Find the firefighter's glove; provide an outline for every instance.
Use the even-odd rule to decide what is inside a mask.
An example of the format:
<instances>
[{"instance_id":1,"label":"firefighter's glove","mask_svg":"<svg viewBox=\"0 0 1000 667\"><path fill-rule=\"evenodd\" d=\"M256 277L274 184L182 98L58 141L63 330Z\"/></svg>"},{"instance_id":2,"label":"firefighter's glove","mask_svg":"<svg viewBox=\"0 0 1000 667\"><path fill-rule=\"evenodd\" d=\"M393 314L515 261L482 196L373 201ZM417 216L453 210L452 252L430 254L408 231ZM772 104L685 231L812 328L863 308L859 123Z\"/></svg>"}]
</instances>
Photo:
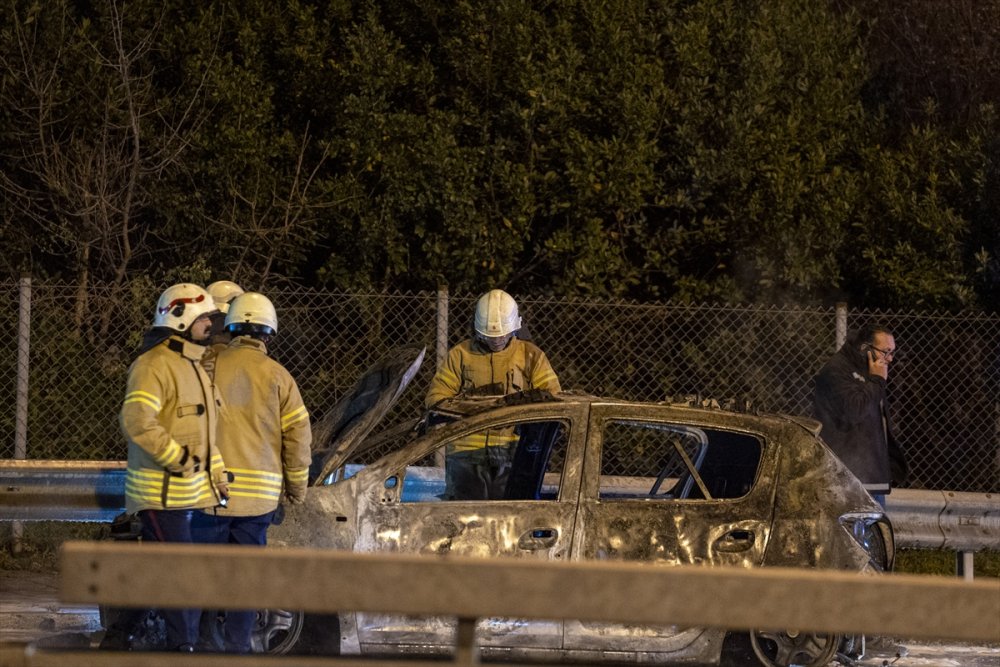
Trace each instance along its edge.
<instances>
[{"instance_id":1,"label":"firefighter's glove","mask_svg":"<svg viewBox=\"0 0 1000 667\"><path fill-rule=\"evenodd\" d=\"M190 448L186 445L181 445L182 454L180 458L177 462L167 466L167 470L174 476L187 477L200 471L200 457L190 454Z\"/></svg>"},{"instance_id":2,"label":"firefighter's glove","mask_svg":"<svg viewBox=\"0 0 1000 667\"><path fill-rule=\"evenodd\" d=\"M304 503L306 490L303 488L299 489L291 488L286 488L285 497L286 502L292 505L300 505Z\"/></svg>"}]
</instances>

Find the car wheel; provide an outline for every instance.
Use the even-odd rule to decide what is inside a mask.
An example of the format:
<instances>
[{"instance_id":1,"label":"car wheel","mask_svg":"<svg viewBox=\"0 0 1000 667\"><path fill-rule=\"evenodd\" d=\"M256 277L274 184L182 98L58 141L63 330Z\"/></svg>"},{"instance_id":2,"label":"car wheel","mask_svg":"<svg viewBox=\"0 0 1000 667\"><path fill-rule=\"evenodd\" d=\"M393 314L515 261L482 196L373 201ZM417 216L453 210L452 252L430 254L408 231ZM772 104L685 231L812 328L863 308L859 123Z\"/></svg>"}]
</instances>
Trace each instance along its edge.
<instances>
[{"instance_id":1,"label":"car wheel","mask_svg":"<svg viewBox=\"0 0 1000 667\"><path fill-rule=\"evenodd\" d=\"M281 610L257 610L255 622L251 637L252 652L279 655L288 653L299 640L303 627L304 614L300 612L292 612Z\"/></svg>"},{"instance_id":2,"label":"car wheel","mask_svg":"<svg viewBox=\"0 0 1000 667\"><path fill-rule=\"evenodd\" d=\"M799 665L803 667L821 667L830 663L836 654L843 638L837 634L810 633L791 630L777 632L753 630L750 633L750 643L756 657L764 667L788 667L792 665Z\"/></svg>"}]
</instances>

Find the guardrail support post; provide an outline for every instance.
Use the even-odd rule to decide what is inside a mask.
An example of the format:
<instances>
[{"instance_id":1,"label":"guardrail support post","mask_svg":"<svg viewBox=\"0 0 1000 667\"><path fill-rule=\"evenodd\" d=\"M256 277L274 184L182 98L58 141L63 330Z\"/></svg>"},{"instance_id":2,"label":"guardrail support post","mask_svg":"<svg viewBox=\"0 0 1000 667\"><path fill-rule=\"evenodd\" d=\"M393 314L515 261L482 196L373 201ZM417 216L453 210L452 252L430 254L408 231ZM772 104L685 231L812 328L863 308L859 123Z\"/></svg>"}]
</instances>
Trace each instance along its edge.
<instances>
[{"instance_id":1,"label":"guardrail support post","mask_svg":"<svg viewBox=\"0 0 1000 667\"><path fill-rule=\"evenodd\" d=\"M464 618L460 617L457 622L456 639L455 664L458 665L474 667L480 665L480 656L475 636L476 624L476 618Z\"/></svg>"},{"instance_id":2,"label":"guardrail support post","mask_svg":"<svg viewBox=\"0 0 1000 667\"><path fill-rule=\"evenodd\" d=\"M970 581L974 579L974 553L970 551L956 551L956 574L965 580Z\"/></svg>"}]
</instances>

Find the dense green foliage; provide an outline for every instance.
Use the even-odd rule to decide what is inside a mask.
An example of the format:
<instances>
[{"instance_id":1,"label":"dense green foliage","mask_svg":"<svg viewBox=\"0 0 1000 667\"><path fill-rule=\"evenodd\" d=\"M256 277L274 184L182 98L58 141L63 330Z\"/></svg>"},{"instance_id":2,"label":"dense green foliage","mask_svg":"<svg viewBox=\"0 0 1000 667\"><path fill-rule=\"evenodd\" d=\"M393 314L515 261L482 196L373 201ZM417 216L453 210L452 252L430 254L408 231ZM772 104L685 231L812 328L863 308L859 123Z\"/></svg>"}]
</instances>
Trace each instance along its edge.
<instances>
[{"instance_id":1,"label":"dense green foliage","mask_svg":"<svg viewBox=\"0 0 1000 667\"><path fill-rule=\"evenodd\" d=\"M975 31L970 39L929 39L925 16L961 37L968 2L912 2L895 13L863 3L795 0L568 0L546 4L522 0L352 0L89 2L0 0L0 179L5 272L114 285L123 299L133 277L206 276L258 287L285 282L340 289L430 289L442 281L463 292L499 285L520 293L696 300L818 303L840 298L871 306L996 307L1000 297L1000 75L992 49L1000 39L1000 0L976 3ZM976 77L948 87L950 67L982 62ZM920 46L913 59L894 56L905 45Z\"/></svg>"}]
</instances>

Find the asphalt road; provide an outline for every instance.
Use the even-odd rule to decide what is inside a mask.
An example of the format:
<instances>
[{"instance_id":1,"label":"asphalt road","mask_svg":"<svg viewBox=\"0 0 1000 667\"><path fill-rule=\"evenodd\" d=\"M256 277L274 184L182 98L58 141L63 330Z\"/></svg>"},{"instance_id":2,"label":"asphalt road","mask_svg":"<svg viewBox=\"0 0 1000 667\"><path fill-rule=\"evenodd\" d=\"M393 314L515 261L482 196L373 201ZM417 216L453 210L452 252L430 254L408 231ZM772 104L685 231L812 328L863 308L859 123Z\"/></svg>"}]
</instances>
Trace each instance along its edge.
<instances>
[{"instance_id":1,"label":"asphalt road","mask_svg":"<svg viewBox=\"0 0 1000 667\"><path fill-rule=\"evenodd\" d=\"M58 575L54 573L37 573L16 571L0 571L0 643L7 644L31 643L44 648L79 648L92 645L99 641L101 630L97 609L91 606L62 604L58 600ZM866 667L1000 667L1000 637L998 642L990 645L945 644L913 641L904 639L897 640L906 650L906 655L897 658L890 646L870 651L860 665Z\"/></svg>"}]
</instances>

